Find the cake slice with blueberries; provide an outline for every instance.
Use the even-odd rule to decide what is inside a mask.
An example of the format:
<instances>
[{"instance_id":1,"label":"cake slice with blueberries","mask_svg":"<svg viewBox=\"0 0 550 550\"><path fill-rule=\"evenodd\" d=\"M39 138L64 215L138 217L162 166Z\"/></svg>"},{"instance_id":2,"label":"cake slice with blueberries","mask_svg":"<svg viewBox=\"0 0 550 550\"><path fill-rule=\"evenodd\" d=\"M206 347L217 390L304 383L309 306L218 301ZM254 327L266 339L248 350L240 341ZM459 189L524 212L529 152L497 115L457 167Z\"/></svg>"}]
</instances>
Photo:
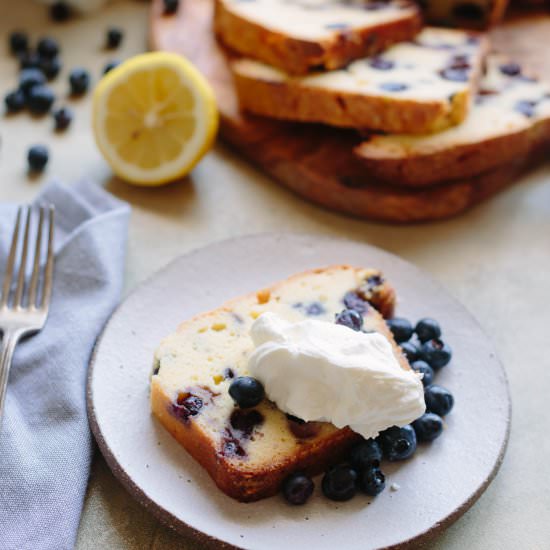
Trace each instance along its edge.
<instances>
[{"instance_id":1,"label":"cake slice with blueberries","mask_svg":"<svg viewBox=\"0 0 550 550\"><path fill-rule=\"evenodd\" d=\"M215 5L214 28L221 41L233 51L255 58L293 74L303 74L315 69L336 69L346 65L353 60L380 52L393 44L411 39L421 30L421 13L415 3L404 0L218 0Z\"/></svg>"},{"instance_id":2,"label":"cake slice with blueberries","mask_svg":"<svg viewBox=\"0 0 550 550\"><path fill-rule=\"evenodd\" d=\"M443 181L470 177L498 168L512 159L528 158L550 142L550 85L523 71L521 66L500 55L488 56L486 73L482 79L475 103L469 115L461 124L439 133L424 136L408 135L373 135L355 149L355 153L373 176L393 184L416 186L429 185Z\"/></svg>"},{"instance_id":3,"label":"cake slice with blueberries","mask_svg":"<svg viewBox=\"0 0 550 550\"><path fill-rule=\"evenodd\" d=\"M292 76L276 68L248 58L235 59L231 64L241 108L256 114L274 118L396 133L422 134L439 131L462 122L467 115L472 99L475 95L484 59L488 49L488 42L484 35L465 31L434 28L425 28L414 40L395 45L379 55L354 61L344 69L320 72L300 77Z\"/></svg>"},{"instance_id":4,"label":"cake slice with blueberries","mask_svg":"<svg viewBox=\"0 0 550 550\"><path fill-rule=\"evenodd\" d=\"M197 316L183 323L176 332L165 339L156 351L154 373L151 380L151 404L153 413L161 423L207 471L221 490L239 501L252 501L276 494L284 485L298 483L295 478L320 473L345 458L354 445L394 425L406 426L403 431L411 430L410 423L421 416L425 409L421 378L410 367L384 319L393 316L396 293L378 270L336 266L296 275L271 287L231 301L217 309ZM331 362L337 351L323 355L322 348L328 346L331 338L335 338L334 350L347 346L341 356L362 366L365 356L352 356L365 343L372 348L372 372L357 375L354 363L337 372ZM352 396L346 401L337 391L355 393L362 386L360 405L364 414L348 427L345 406L355 407ZM327 402L334 404L334 414L330 417L338 426L321 417ZM317 370L325 376L317 377Z\"/></svg>"}]
</instances>

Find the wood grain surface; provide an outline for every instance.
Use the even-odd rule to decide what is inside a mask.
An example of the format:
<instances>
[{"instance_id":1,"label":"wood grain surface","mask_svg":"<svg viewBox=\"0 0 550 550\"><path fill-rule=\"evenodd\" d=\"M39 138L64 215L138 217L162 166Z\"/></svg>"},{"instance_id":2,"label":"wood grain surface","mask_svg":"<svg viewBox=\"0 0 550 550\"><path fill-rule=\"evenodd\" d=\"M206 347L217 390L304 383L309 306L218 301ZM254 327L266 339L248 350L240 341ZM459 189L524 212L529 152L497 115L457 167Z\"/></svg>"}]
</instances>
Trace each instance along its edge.
<instances>
[{"instance_id":1,"label":"wood grain surface","mask_svg":"<svg viewBox=\"0 0 550 550\"><path fill-rule=\"evenodd\" d=\"M214 88L221 116L220 137L249 161L283 185L304 198L326 208L357 217L395 223L424 222L452 217L463 212L520 179L521 175L532 163L532 159L515 158L496 170L472 178L439 184L419 190L399 188L379 182L355 159L351 149L362 140L356 132L320 126L277 121L240 113L232 77L226 62L226 55L219 46L212 31L213 0L187 0L181 3L178 13L172 16L163 15L162 0L153 0L150 24L150 45L154 49L178 52L189 58L206 77ZM543 44L550 31L550 16L531 14L524 16L515 16L491 33L495 48L512 55L515 59L542 74L550 74L550 58L543 55Z\"/></svg>"}]
</instances>

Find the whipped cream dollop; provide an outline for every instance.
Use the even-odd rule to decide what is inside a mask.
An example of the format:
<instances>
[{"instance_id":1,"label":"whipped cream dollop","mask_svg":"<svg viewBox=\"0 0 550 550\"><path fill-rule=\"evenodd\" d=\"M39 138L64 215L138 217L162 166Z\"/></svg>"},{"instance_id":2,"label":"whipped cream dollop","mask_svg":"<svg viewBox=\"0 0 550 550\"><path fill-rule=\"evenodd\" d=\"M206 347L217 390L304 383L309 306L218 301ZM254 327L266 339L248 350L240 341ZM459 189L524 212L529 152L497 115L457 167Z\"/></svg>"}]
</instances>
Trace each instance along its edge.
<instances>
[{"instance_id":1,"label":"whipped cream dollop","mask_svg":"<svg viewBox=\"0 0 550 550\"><path fill-rule=\"evenodd\" d=\"M249 359L249 372L264 384L267 396L283 411L307 421L327 421L339 428L347 426L367 439L374 437L381 431L395 425L401 427L415 420L425 412L424 392L420 376L412 370L404 370L400 365L389 342L382 334L358 332L338 324L310 319L292 323L271 312L265 312L253 323L250 334L256 347Z\"/></svg>"}]
</instances>

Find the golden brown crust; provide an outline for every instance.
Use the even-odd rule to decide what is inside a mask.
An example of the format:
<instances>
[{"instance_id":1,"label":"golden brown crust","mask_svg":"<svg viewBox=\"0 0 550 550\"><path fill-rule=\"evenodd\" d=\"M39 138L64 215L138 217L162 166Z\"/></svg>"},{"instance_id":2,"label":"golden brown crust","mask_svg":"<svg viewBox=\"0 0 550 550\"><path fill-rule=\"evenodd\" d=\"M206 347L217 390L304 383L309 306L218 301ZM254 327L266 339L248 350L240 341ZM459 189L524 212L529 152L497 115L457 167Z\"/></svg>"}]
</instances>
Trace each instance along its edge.
<instances>
[{"instance_id":1,"label":"golden brown crust","mask_svg":"<svg viewBox=\"0 0 550 550\"><path fill-rule=\"evenodd\" d=\"M419 10L410 10L409 16L372 28L335 32L332 39L318 42L296 39L263 27L237 15L228 10L222 1L216 0L215 6L214 27L216 34L225 45L239 53L250 56L282 69L291 74L304 74L313 69L336 69L344 66L353 60L380 52L393 44L411 39L420 31L422 24L421 16Z\"/></svg>"},{"instance_id":2,"label":"golden brown crust","mask_svg":"<svg viewBox=\"0 0 550 550\"><path fill-rule=\"evenodd\" d=\"M476 30L483 30L487 29L501 21L506 11L508 4L508 0L492 0L492 4L490 9L485 17L477 18L470 16L465 16L461 17L459 13L453 13L452 7L449 8L449 14L445 17L435 17L430 12L429 8L426 8L424 12L425 19L428 24L447 26L451 26ZM463 2L458 2L454 5L468 4L468 0L463 0ZM437 3L440 0L430 0Z\"/></svg>"}]
</instances>

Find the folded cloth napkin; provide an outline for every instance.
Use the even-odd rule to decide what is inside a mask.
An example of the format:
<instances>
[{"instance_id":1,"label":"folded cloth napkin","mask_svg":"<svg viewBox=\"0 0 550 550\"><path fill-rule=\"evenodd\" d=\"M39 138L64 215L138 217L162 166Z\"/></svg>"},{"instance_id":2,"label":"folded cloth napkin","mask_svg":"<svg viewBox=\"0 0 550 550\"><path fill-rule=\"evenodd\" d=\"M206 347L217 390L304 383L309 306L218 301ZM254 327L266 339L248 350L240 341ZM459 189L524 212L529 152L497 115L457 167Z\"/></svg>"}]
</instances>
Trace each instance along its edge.
<instances>
[{"instance_id":1,"label":"folded cloth napkin","mask_svg":"<svg viewBox=\"0 0 550 550\"><path fill-rule=\"evenodd\" d=\"M129 207L96 185L85 182L69 187L55 183L47 186L34 204L52 203L56 209L54 286L48 321L42 332L19 343L16 349L9 380L4 418L0 430L0 550L66 550L74 547L92 457L92 439L87 420L85 396L86 373L89 359L97 336L119 299L122 287L129 214ZM4 272L17 205L0 205L0 278Z\"/></svg>"}]
</instances>

